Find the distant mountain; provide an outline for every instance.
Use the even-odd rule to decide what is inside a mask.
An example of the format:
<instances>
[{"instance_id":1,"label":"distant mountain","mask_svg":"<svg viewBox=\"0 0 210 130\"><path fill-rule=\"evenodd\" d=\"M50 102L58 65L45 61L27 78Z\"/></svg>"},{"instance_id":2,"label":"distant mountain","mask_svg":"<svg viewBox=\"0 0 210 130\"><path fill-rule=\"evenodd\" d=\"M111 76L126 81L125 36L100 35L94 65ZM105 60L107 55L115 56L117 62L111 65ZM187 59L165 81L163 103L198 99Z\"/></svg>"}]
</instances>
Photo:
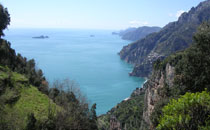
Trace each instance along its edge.
<instances>
[{"instance_id":1,"label":"distant mountain","mask_svg":"<svg viewBox=\"0 0 210 130\"><path fill-rule=\"evenodd\" d=\"M139 40L143 38L147 35L151 33L157 32L160 31L161 28L159 27L154 27L142 26L144 27L134 28L130 28L123 30L119 32L114 32L111 34L116 35L122 36L120 37L125 40L129 40L134 41Z\"/></svg>"},{"instance_id":2,"label":"distant mountain","mask_svg":"<svg viewBox=\"0 0 210 130\"><path fill-rule=\"evenodd\" d=\"M134 76L147 77L151 71L153 62L160 58L164 58L172 53L182 50L183 50L188 47L189 47L192 42L192 37L196 30L196 29L202 22L210 20L210 0L206 0L208 1L201 2L197 7L190 8L192 9L188 12L183 13L179 18L178 21L169 23L158 32L147 35L146 37L142 39L123 47L119 54L120 54L121 59L125 60L126 62L135 64L134 71L130 74Z\"/></svg>"},{"instance_id":3,"label":"distant mountain","mask_svg":"<svg viewBox=\"0 0 210 130\"><path fill-rule=\"evenodd\" d=\"M134 41L139 40L143 38L147 35L152 33L160 31L161 28L159 27L154 27L142 26L144 27L140 27L132 30L133 31L128 31L125 33L124 33L121 35L122 39L127 40L129 40Z\"/></svg>"},{"instance_id":4,"label":"distant mountain","mask_svg":"<svg viewBox=\"0 0 210 130\"><path fill-rule=\"evenodd\" d=\"M118 34L121 36L125 35L127 33L135 31L137 28L133 27L131 27L124 30L121 30Z\"/></svg>"}]
</instances>

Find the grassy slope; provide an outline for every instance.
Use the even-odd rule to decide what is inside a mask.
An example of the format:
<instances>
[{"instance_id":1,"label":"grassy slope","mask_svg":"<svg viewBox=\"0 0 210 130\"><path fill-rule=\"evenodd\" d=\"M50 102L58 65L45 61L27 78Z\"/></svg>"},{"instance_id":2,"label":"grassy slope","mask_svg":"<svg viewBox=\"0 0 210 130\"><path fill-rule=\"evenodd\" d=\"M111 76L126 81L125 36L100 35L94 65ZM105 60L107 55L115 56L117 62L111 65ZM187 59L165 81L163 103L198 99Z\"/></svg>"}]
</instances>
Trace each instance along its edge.
<instances>
[{"instance_id":1,"label":"grassy slope","mask_svg":"<svg viewBox=\"0 0 210 130\"><path fill-rule=\"evenodd\" d=\"M8 117L12 117L14 120L13 124L14 123L17 124L21 128L25 127L28 114L33 113L38 121L46 119L46 118L48 115L48 107L50 103L55 109L58 108L47 96L48 95L43 94L35 87L29 84L28 83L28 79L24 76L14 72L10 71L8 68L0 66L0 81L2 81L10 77L11 80L14 87L14 89L10 90L12 89L7 88L3 95L0 97L4 99L9 99L13 97L15 95L19 95L19 97L17 101L15 103L11 104L5 104L5 110L8 114Z\"/></svg>"}]
</instances>

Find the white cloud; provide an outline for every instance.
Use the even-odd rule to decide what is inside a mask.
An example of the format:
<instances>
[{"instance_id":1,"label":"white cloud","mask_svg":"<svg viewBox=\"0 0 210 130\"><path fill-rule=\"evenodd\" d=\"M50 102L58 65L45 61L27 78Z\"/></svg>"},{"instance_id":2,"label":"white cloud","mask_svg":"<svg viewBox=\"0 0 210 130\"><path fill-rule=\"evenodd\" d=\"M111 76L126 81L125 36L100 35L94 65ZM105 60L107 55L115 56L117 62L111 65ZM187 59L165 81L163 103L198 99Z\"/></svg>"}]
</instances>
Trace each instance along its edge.
<instances>
[{"instance_id":1,"label":"white cloud","mask_svg":"<svg viewBox=\"0 0 210 130\"><path fill-rule=\"evenodd\" d=\"M147 21L145 21L141 22L143 21L133 20L129 22L130 26L133 27L145 26L149 24Z\"/></svg>"},{"instance_id":2,"label":"white cloud","mask_svg":"<svg viewBox=\"0 0 210 130\"><path fill-rule=\"evenodd\" d=\"M186 11L183 10L179 10L178 12L177 10L176 17L178 18Z\"/></svg>"}]
</instances>

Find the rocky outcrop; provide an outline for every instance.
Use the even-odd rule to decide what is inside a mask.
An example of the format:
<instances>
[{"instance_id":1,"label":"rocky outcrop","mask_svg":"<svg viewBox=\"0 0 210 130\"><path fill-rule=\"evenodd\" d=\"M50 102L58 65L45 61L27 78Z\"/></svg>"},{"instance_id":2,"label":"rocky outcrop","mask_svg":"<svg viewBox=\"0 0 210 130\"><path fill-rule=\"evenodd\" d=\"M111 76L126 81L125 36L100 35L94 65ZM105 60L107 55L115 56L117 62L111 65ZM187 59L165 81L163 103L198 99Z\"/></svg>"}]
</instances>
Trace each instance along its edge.
<instances>
[{"instance_id":1,"label":"rocky outcrop","mask_svg":"<svg viewBox=\"0 0 210 130\"><path fill-rule=\"evenodd\" d=\"M202 22L210 20L210 14L207 12L210 12L210 0L206 0L208 1L201 2L197 7L194 7L188 12L183 13L178 20L179 21L169 23L164 27L157 33L153 33L148 35L144 38L135 42L132 43L124 47L123 48L119 53L121 58L122 59L129 63L131 63L135 65L134 69L131 75L136 76L144 76L142 77L148 76L152 69L152 63L159 57L166 57L173 53L177 52L178 51L183 50L190 46L192 42L192 38L197 28ZM149 57L154 55L154 58Z\"/></svg>"},{"instance_id":2,"label":"rocky outcrop","mask_svg":"<svg viewBox=\"0 0 210 130\"><path fill-rule=\"evenodd\" d=\"M146 89L144 88L146 87L141 87L143 88L137 88L132 92L131 97L137 97L135 96L143 95L144 94Z\"/></svg>"},{"instance_id":3,"label":"rocky outcrop","mask_svg":"<svg viewBox=\"0 0 210 130\"><path fill-rule=\"evenodd\" d=\"M147 76L151 73L149 72L152 72L152 68L153 62L154 62L159 59L162 60L166 57L162 55L157 54L159 53L151 52L144 61L140 64L135 65L133 71L128 75L132 76L143 77L149 77Z\"/></svg>"},{"instance_id":4,"label":"rocky outcrop","mask_svg":"<svg viewBox=\"0 0 210 130\"><path fill-rule=\"evenodd\" d=\"M110 121L110 130L122 130L121 127L120 123L116 118L115 116L111 116Z\"/></svg>"},{"instance_id":5,"label":"rocky outcrop","mask_svg":"<svg viewBox=\"0 0 210 130\"><path fill-rule=\"evenodd\" d=\"M163 88L166 84L170 87L174 86L173 85L173 83L175 72L175 71L174 67L169 64L167 64L165 70L158 70L154 71L149 80L144 84L144 88L146 88L145 93L144 103L144 107L143 116L142 125L141 129L153 129L153 126L150 119L152 113L154 109L156 103L163 99L163 97L158 93L158 89L159 89Z\"/></svg>"}]
</instances>

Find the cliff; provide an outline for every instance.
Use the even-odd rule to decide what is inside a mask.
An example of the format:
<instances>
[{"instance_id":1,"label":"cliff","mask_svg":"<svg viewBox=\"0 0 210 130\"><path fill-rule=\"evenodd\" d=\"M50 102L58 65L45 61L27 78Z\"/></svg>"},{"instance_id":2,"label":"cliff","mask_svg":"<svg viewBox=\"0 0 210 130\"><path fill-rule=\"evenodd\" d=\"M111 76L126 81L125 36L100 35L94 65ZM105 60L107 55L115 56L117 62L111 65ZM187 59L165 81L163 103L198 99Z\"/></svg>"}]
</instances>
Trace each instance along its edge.
<instances>
[{"instance_id":1,"label":"cliff","mask_svg":"<svg viewBox=\"0 0 210 130\"><path fill-rule=\"evenodd\" d=\"M173 85L173 83L175 72L175 68L168 63L167 62L166 68L163 70L155 70L152 75L149 79L144 85L144 88L146 88L144 100L144 105L143 118L142 122L141 129L154 129L151 120L151 114L153 113L155 105L163 99L165 95L162 95L159 90L163 89L166 85L170 87L174 86Z\"/></svg>"},{"instance_id":2,"label":"cliff","mask_svg":"<svg viewBox=\"0 0 210 130\"><path fill-rule=\"evenodd\" d=\"M152 69L152 65L154 61L155 61L159 58L164 58L170 55L171 54L181 50L183 50L190 46L192 42L192 38L196 30L196 29L202 22L210 20L210 16L208 12L210 11L210 0L206 0L208 1L201 2L197 7L190 8L192 9L188 12L183 13L179 18L178 21L169 23L158 32L147 35L146 37L142 39L123 47L119 54L120 54L121 59L122 59L129 63L135 64L134 71L130 74L134 76L144 77L149 75Z\"/></svg>"},{"instance_id":3,"label":"cliff","mask_svg":"<svg viewBox=\"0 0 210 130\"><path fill-rule=\"evenodd\" d=\"M141 129L155 129L158 125L164 122L165 125L171 120L166 117L167 121L165 120L161 123L161 118L163 117L164 110L163 108L170 103L172 99L179 99L174 101L179 102L181 97L187 97L187 99L186 103L191 103L191 98L195 97L188 97L191 94L188 93L196 93L205 91L210 89L210 80L209 82L210 74L210 59L209 61L210 53L210 46L209 42L210 38L210 28L209 23L203 23L198 29L198 30L194 36L194 42L190 47L183 51L178 52L169 56L162 61L158 60L154 63L153 67L153 71L148 81L144 85L145 90L144 105L143 116L141 124ZM208 118L208 114L204 114L205 116L198 112L202 111L209 110L202 106L203 104L199 102L195 107L200 105L201 107L197 108L191 110L185 106L179 111L189 112L190 121L188 122L186 120L182 122L183 121L177 121L177 128L197 129L198 125L190 124L189 122L193 122L197 123L204 127L207 119L203 120L202 121L200 117L204 118ZM183 103L177 104L181 106L174 106L170 109L166 107L167 110L173 112L172 108L175 107L180 108ZM181 120L182 120L181 115L179 115ZM161 127L168 128L162 125Z\"/></svg>"}]
</instances>

